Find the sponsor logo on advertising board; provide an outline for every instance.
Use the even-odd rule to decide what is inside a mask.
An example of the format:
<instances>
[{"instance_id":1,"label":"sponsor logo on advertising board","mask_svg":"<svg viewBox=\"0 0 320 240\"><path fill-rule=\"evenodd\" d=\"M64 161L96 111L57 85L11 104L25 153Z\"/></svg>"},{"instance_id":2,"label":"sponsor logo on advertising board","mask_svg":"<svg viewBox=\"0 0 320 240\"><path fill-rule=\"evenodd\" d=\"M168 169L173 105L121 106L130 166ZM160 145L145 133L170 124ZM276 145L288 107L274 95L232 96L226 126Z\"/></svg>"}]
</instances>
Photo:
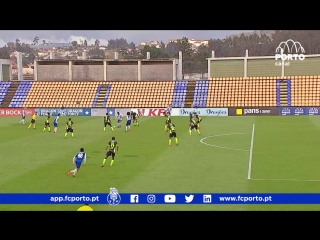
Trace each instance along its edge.
<instances>
[{"instance_id":1,"label":"sponsor logo on advertising board","mask_svg":"<svg viewBox=\"0 0 320 240\"><path fill-rule=\"evenodd\" d=\"M320 107L310 107L306 109L308 110L307 111L308 115L319 115L320 111Z\"/></svg>"},{"instance_id":2,"label":"sponsor logo on advertising board","mask_svg":"<svg viewBox=\"0 0 320 240\"><path fill-rule=\"evenodd\" d=\"M83 108L68 108L64 109L52 108L42 108L40 109L35 109L39 116L46 116L48 112L49 112L51 116L56 116L59 114L61 114L63 116L91 116L91 109L89 108L81 109Z\"/></svg>"},{"instance_id":3,"label":"sponsor logo on advertising board","mask_svg":"<svg viewBox=\"0 0 320 240\"><path fill-rule=\"evenodd\" d=\"M179 111L178 116L187 116L191 113L195 113L202 116L228 116L228 109L226 108L189 108L180 108ZM173 111L174 114L177 111Z\"/></svg>"},{"instance_id":4,"label":"sponsor logo on advertising board","mask_svg":"<svg viewBox=\"0 0 320 240\"><path fill-rule=\"evenodd\" d=\"M166 109L164 108L140 108L136 109L131 109L131 111L135 112L140 116L164 116L164 115L166 111Z\"/></svg>"},{"instance_id":5,"label":"sponsor logo on advertising board","mask_svg":"<svg viewBox=\"0 0 320 240\"><path fill-rule=\"evenodd\" d=\"M0 108L0 116L22 116L22 111L25 109L21 108ZM30 109L26 109L26 116L31 116L35 113L35 109L32 109L28 108Z\"/></svg>"},{"instance_id":6,"label":"sponsor logo on advertising board","mask_svg":"<svg viewBox=\"0 0 320 240\"><path fill-rule=\"evenodd\" d=\"M292 116L296 115L294 116L310 115L308 116L316 115L320 115L320 107L284 107L279 109L279 115L284 116L290 115Z\"/></svg>"},{"instance_id":7,"label":"sponsor logo on advertising board","mask_svg":"<svg viewBox=\"0 0 320 240\"><path fill-rule=\"evenodd\" d=\"M279 111L277 107L243 107L241 108L229 108L229 116L254 116L263 115L270 116L274 115L274 116L278 115Z\"/></svg>"}]
</instances>

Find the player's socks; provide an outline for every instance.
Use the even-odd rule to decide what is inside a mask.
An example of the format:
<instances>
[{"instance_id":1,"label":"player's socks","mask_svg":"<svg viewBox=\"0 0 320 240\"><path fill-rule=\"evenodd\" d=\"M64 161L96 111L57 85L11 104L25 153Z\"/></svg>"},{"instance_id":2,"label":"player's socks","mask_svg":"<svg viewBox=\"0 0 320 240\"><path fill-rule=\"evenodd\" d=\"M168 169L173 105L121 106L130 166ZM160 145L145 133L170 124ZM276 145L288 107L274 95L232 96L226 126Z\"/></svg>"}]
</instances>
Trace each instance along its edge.
<instances>
[{"instance_id":1,"label":"player's socks","mask_svg":"<svg viewBox=\"0 0 320 240\"><path fill-rule=\"evenodd\" d=\"M171 146L171 139L169 139L169 146Z\"/></svg>"},{"instance_id":2,"label":"player's socks","mask_svg":"<svg viewBox=\"0 0 320 240\"><path fill-rule=\"evenodd\" d=\"M65 139L67 137L67 133L65 133L64 135Z\"/></svg>"},{"instance_id":3,"label":"player's socks","mask_svg":"<svg viewBox=\"0 0 320 240\"><path fill-rule=\"evenodd\" d=\"M28 129L30 129L32 125L31 123L28 127Z\"/></svg>"},{"instance_id":4,"label":"player's socks","mask_svg":"<svg viewBox=\"0 0 320 240\"><path fill-rule=\"evenodd\" d=\"M200 135L200 131L201 130L197 129L198 134Z\"/></svg>"},{"instance_id":5,"label":"player's socks","mask_svg":"<svg viewBox=\"0 0 320 240\"><path fill-rule=\"evenodd\" d=\"M25 120L23 118L22 123L23 124L25 124Z\"/></svg>"},{"instance_id":6,"label":"player's socks","mask_svg":"<svg viewBox=\"0 0 320 240\"><path fill-rule=\"evenodd\" d=\"M126 125L126 130L127 132L128 128Z\"/></svg>"},{"instance_id":7,"label":"player's socks","mask_svg":"<svg viewBox=\"0 0 320 240\"><path fill-rule=\"evenodd\" d=\"M74 133L71 133L71 137L73 138L74 137Z\"/></svg>"},{"instance_id":8,"label":"player's socks","mask_svg":"<svg viewBox=\"0 0 320 240\"><path fill-rule=\"evenodd\" d=\"M104 166L106 161L107 161L106 157L103 161L102 165L100 166L103 167Z\"/></svg>"},{"instance_id":9,"label":"player's socks","mask_svg":"<svg viewBox=\"0 0 320 240\"><path fill-rule=\"evenodd\" d=\"M103 131L106 131L106 127L105 126Z\"/></svg>"},{"instance_id":10,"label":"player's socks","mask_svg":"<svg viewBox=\"0 0 320 240\"><path fill-rule=\"evenodd\" d=\"M51 127L48 127L48 131L51 132Z\"/></svg>"},{"instance_id":11,"label":"player's socks","mask_svg":"<svg viewBox=\"0 0 320 240\"><path fill-rule=\"evenodd\" d=\"M114 131L114 127L111 127L111 130Z\"/></svg>"},{"instance_id":12,"label":"player's socks","mask_svg":"<svg viewBox=\"0 0 320 240\"><path fill-rule=\"evenodd\" d=\"M36 127L35 123L33 126L33 129L37 128Z\"/></svg>"},{"instance_id":13,"label":"player's socks","mask_svg":"<svg viewBox=\"0 0 320 240\"><path fill-rule=\"evenodd\" d=\"M139 126L139 123L137 121L137 126Z\"/></svg>"},{"instance_id":14,"label":"player's socks","mask_svg":"<svg viewBox=\"0 0 320 240\"><path fill-rule=\"evenodd\" d=\"M192 131L190 129L189 132L190 136L192 133Z\"/></svg>"},{"instance_id":15,"label":"player's socks","mask_svg":"<svg viewBox=\"0 0 320 240\"><path fill-rule=\"evenodd\" d=\"M178 138L175 138L176 145L178 145Z\"/></svg>"},{"instance_id":16,"label":"player's socks","mask_svg":"<svg viewBox=\"0 0 320 240\"><path fill-rule=\"evenodd\" d=\"M167 131L167 125L165 125L164 130Z\"/></svg>"},{"instance_id":17,"label":"player's socks","mask_svg":"<svg viewBox=\"0 0 320 240\"><path fill-rule=\"evenodd\" d=\"M114 160L111 160L110 166L111 168L114 162Z\"/></svg>"},{"instance_id":18,"label":"player's socks","mask_svg":"<svg viewBox=\"0 0 320 240\"><path fill-rule=\"evenodd\" d=\"M46 127L44 127L43 132L47 131L46 130Z\"/></svg>"}]
</instances>

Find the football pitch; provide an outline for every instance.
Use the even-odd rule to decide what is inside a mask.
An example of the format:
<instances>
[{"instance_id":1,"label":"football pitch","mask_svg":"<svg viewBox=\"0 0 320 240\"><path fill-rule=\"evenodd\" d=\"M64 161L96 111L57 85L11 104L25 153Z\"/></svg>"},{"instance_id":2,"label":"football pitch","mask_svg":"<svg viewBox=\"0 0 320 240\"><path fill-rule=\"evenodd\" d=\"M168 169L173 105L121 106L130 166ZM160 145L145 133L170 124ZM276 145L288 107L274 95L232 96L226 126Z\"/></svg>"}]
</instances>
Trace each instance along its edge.
<instances>
[{"instance_id":1,"label":"football pitch","mask_svg":"<svg viewBox=\"0 0 320 240\"><path fill-rule=\"evenodd\" d=\"M61 117L58 134L43 132L44 117L38 117L36 129L26 129L31 119L28 117L25 125L18 124L21 118L11 117L1 117L0 126L0 193L109 193L110 187L116 187L120 193L223 193L250 193L318 193L320 182L320 162L318 150L320 139L320 118L316 116L303 116L253 117L203 117L200 135L193 131L191 137L188 132L188 117L172 117L172 122L175 124L180 146L175 146L174 138L171 147L168 146L168 135L164 131L165 117L139 117L140 127L131 126L131 132L125 132L125 123L113 132L109 129L103 133L103 117L72 117L75 127L73 140L70 135L64 140L64 125L68 117ZM125 205L121 204L117 206L103 205L92 205L94 210L320 210L319 205L165 205ZM0 210L77 210L81 205L72 204L66 205L0 205ZM120 145L113 167L109 167L109 158L104 169L100 167L105 155L104 149L113 135ZM73 169L72 159L82 146L86 150L87 156L87 164L81 168L76 177L67 176L67 171Z\"/></svg>"}]
</instances>

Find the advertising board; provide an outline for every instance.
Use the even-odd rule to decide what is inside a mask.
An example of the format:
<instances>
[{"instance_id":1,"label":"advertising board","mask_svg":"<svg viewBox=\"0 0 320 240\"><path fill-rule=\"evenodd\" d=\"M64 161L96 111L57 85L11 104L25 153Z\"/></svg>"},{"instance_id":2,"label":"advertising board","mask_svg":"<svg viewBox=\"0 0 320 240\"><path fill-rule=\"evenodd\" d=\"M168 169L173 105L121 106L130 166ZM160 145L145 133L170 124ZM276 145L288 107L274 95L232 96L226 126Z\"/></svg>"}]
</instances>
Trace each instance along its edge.
<instances>
[{"instance_id":1,"label":"advertising board","mask_svg":"<svg viewBox=\"0 0 320 240\"><path fill-rule=\"evenodd\" d=\"M137 108L135 109L131 109L131 111L135 112L140 116L164 116L165 112L166 112L166 108Z\"/></svg>"},{"instance_id":2,"label":"advertising board","mask_svg":"<svg viewBox=\"0 0 320 240\"><path fill-rule=\"evenodd\" d=\"M279 115L282 116L303 116L307 115L309 116L316 115L320 115L320 107L280 107L279 110Z\"/></svg>"},{"instance_id":3,"label":"advertising board","mask_svg":"<svg viewBox=\"0 0 320 240\"><path fill-rule=\"evenodd\" d=\"M229 108L229 116L277 116L279 113L278 107L240 107L236 108Z\"/></svg>"},{"instance_id":4,"label":"advertising board","mask_svg":"<svg viewBox=\"0 0 320 240\"><path fill-rule=\"evenodd\" d=\"M91 109L89 108L83 108L85 109L79 108L68 108L64 109L56 108L39 108L34 110L37 112L38 116L46 116L48 113L49 112L51 116L56 116L59 114L61 114L61 116L91 116Z\"/></svg>"},{"instance_id":5,"label":"advertising board","mask_svg":"<svg viewBox=\"0 0 320 240\"><path fill-rule=\"evenodd\" d=\"M22 116L22 111L25 109L23 108L0 108L0 116ZM26 116L31 116L35 113L35 109L28 108L24 110L26 110Z\"/></svg>"},{"instance_id":6,"label":"advertising board","mask_svg":"<svg viewBox=\"0 0 320 240\"><path fill-rule=\"evenodd\" d=\"M201 116L228 116L228 108L174 108L172 112L172 116L189 116L190 113L195 113Z\"/></svg>"}]
</instances>

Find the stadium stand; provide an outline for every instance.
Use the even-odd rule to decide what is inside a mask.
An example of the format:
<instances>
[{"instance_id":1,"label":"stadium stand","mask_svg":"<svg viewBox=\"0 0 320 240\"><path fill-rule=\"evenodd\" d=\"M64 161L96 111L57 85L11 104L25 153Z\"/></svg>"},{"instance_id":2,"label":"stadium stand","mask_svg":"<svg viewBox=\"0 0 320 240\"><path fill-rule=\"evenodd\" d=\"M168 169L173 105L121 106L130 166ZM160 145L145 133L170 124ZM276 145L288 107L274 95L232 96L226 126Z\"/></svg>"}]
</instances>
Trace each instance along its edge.
<instances>
[{"instance_id":1,"label":"stadium stand","mask_svg":"<svg viewBox=\"0 0 320 240\"><path fill-rule=\"evenodd\" d=\"M142 81L126 82L34 82L23 81L25 82L0 82L0 103L2 107L21 107L54 108L63 106L73 108L112 107L124 108L147 107L165 107L171 104L173 108L185 106L187 93L190 82L186 81L154 81L146 82ZM286 78L274 77L269 78L265 77L237 78L218 78L211 80L204 80L193 82L194 91L193 106L202 107L228 107L249 106L253 107L284 106L320 106L320 76L290 76Z\"/></svg>"},{"instance_id":2,"label":"stadium stand","mask_svg":"<svg viewBox=\"0 0 320 240\"><path fill-rule=\"evenodd\" d=\"M11 85L11 82L0 82L0 105L2 105L4 101L4 99Z\"/></svg>"},{"instance_id":3,"label":"stadium stand","mask_svg":"<svg viewBox=\"0 0 320 240\"><path fill-rule=\"evenodd\" d=\"M65 107L78 108L91 108L95 95L98 86L97 82L33 82L28 94L22 107L54 108L63 106Z\"/></svg>"},{"instance_id":4,"label":"stadium stand","mask_svg":"<svg viewBox=\"0 0 320 240\"><path fill-rule=\"evenodd\" d=\"M248 79L242 78L229 78L215 79L212 81L210 81L208 92L207 107L222 107L255 106L255 107L262 106L268 107L269 106L276 106L276 79L258 78L253 77Z\"/></svg>"},{"instance_id":5,"label":"stadium stand","mask_svg":"<svg viewBox=\"0 0 320 240\"><path fill-rule=\"evenodd\" d=\"M27 96L32 85L32 82L20 82L20 83L16 91L15 92L13 97L9 105L9 107L22 107L25 100Z\"/></svg>"},{"instance_id":6,"label":"stadium stand","mask_svg":"<svg viewBox=\"0 0 320 240\"><path fill-rule=\"evenodd\" d=\"M320 76L294 76L290 78L291 80L291 102L292 106L320 106Z\"/></svg>"},{"instance_id":7,"label":"stadium stand","mask_svg":"<svg viewBox=\"0 0 320 240\"><path fill-rule=\"evenodd\" d=\"M108 100L105 107L131 108L138 107L142 108L147 107L155 108L160 107L165 107L171 104L172 100L175 81L153 81L151 82L138 81L134 82L107 82L112 85L111 90L108 96Z\"/></svg>"}]
</instances>

